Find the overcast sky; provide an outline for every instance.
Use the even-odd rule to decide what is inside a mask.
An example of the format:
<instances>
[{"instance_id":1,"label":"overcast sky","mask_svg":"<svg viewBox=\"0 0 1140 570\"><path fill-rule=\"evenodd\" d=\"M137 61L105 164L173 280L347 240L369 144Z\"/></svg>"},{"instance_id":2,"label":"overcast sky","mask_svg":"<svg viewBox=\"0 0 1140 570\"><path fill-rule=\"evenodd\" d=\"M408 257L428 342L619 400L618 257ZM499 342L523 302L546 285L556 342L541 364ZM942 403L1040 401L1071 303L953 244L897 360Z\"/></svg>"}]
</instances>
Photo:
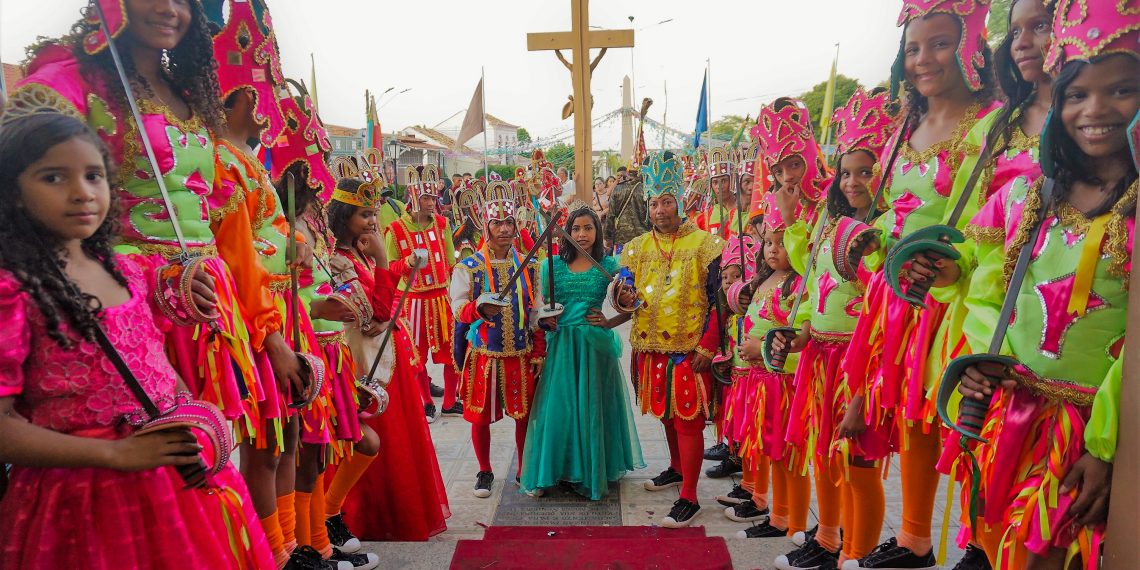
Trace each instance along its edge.
<instances>
[{"instance_id":1,"label":"overcast sky","mask_svg":"<svg viewBox=\"0 0 1140 570\"><path fill-rule=\"evenodd\" d=\"M415 124L434 125L467 106L483 66L486 71L487 112L527 128L537 138L572 128L572 120L562 121L560 111L571 90L570 75L551 52L527 52L526 32L570 30L570 0L268 0L279 38L286 75L309 82L309 53L316 57L321 116L328 122L353 127L363 126L363 94L366 87L377 93L396 87L380 100L382 127L387 131ZM688 132L693 126L706 58L711 62L711 111L714 118L727 114L755 115L761 104L783 95L795 95L826 79L837 41L840 45L839 72L873 85L888 77L901 32L894 26L901 0L594 0L590 5L591 25L627 29L632 14L636 46L633 50L636 98L653 98L650 116L660 121L668 106L667 124ZM0 56L8 63L21 61L24 48L39 35L59 36L76 20L85 0L0 0ZM610 49L593 74L594 118L621 107L621 77L631 73L631 49ZM619 124L595 128L595 148L617 147Z\"/></svg>"}]
</instances>

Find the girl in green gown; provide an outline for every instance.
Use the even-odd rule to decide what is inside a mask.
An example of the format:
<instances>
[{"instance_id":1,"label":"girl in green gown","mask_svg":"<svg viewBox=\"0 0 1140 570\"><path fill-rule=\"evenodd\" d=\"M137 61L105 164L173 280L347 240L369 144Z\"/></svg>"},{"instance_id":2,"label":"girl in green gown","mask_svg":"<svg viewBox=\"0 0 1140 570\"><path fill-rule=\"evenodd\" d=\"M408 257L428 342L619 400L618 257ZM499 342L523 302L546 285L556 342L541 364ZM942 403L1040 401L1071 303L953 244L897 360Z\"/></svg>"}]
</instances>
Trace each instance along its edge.
<instances>
[{"instance_id":1,"label":"girl in green gown","mask_svg":"<svg viewBox=\"0 0 1140 570\"><path fill-rule=\"evenodd\" d=\"M547 357L531 413L522 461L521 492L540 496L542 489L564 483L571 484L576 492L596 501L607 494L609 482L617 481L628 471L645 467L630 405L629 391L621 367L622 343L612 328L628 320L628 315L606 319L600 311L610 281L567 240L563 237L553 270L555 298L566 308L558 318L544 319L542 326L547 329ZM599 219L588 206L573 209L566 222L566 232L612 274L618 273L619 265L614 257L605 257ZM544 292L551 278L549 266L543 263L541 279Z\"/></svg>"}]
</instances>

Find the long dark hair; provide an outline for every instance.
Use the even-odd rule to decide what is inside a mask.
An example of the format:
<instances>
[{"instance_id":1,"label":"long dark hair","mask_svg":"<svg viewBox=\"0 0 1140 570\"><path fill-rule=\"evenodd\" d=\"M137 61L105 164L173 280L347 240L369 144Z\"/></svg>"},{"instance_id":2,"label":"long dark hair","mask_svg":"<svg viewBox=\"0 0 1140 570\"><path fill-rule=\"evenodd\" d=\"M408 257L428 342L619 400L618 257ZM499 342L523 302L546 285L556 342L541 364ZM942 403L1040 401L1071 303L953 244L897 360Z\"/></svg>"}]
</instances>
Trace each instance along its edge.
<instances>
[{"instance_id":1,"label":"long dark hair","mask_svg":"<svg viewBox=\"0 0 1140 570\"><path fill-rule=\"evenodd\" d=\"M214 58L213 43L204 9L199 1L190 1L191 20L186 35L174 49L164 52L162 66L167 80L175 92L184 98L196 117L214 132L225 124L217 77L217 65ZM103 89L110 98L116 102L120 113L127 113L126 94L121 91L118 75L108 48L93 56L84 51L83 38L99 28L98 19L92 18L95 24L89 23L85 17L71 27L70 35L62 41L70 46L80 65L81 74L89 81ZM124 56L122 62L129 79L143 81L136 70L132 58L120 49ZM121 46L133 40L125 30L115 41ZM89 3L84 13L93 13L95 7Z\"/></svg>"},{"instance_id":2,"label":"long dark hair","mask_svg":"<svg viewBox=\"0 0 1140 570\"><path fill-rule=\"evenodd\" d=\"M565 226L566 234L570 235L574 222L579 218L585 216L590 217L596 231L595 238L589 252L591 257L600 262L605 256L605 250L601 223L597 213L587 206L576 210L568 216ZM559 256L568 264L577 259L579 252L565 235L560 240Z\"/></svg>"},{"instance_id":3,"label":"long dark hair","mask_svg":"<svg viewBox=\"0 0 1140 570\"><path fill-rule=\"evenodd\" d=\"M847 153L836 155L835 168L835 174L827 189L827 214L829 218L835 218L841 216L854 217L856 213L856 209L849 204L847 198L841 190L842 164L843 157L856 152L862 152L872 156L873 161L878 159L868 151L861 149L857 149ZM868 189L873 198L874 189Z\"/></svg>"},{"instance_id":4,"label":"long dark hair","mask_svg":"<svg viewBox=\"0 0 1140 570\"><path fill-rule=\"evenodd\" d=\"M9 272L20 282L22 288L33 300L44 317L48 336L63 348L71 348L74 342L60 328L65 320L87 340L94 341L95 319L101 305L96 297L80 292L59 270L67 264L62 247L53 234L28 215L23 203L18 178L29 166L39 160L53 147L76 137L94 145L101 153L108 180L114 179L113 164L106 146L85 124L76 119L61 114L45 113L14 119L0 128L0 268ZM94 234L82 242L83 253L100 263L120 285L127 288L127 281L115 265L112 248L113 238L117 233L115 192L111 191L111 208L106 218Z\"/></svg>"},{"instance_id":5,"label":"long dark hair","mask_svg":"<svg viewBox=\"0 0 1140 570\"><path fill-rule=\"evenodd\" d=\"M357 211L359 207L335 200L330 200L327 206L327 213L329 228L333 233L339 245L354 246L353 240L349 233L348 222ZM355 193L363 183L361 180L352 178L342 178L337 183L337 189Z\"/></svg>"},{"instance_id":6,"label":"long dark hair","mask_svg":"<svg viewBox=\"0 0 1140 570\"><path fill-rule=\"evenodd\" d=\"M996 119L987 138L987 144L994 149L990 156L997 156L1005 152L1013 135L1013 129L1017 126L1013 118L1022 115L1032 102L1037 88L1036 84L1023 78L1011 53L1014 38L1012 32L1007 32L994 55L994 72L997 81L1006 100L1005 104ZM1021 0L1013 0L1010 4L1007 20L1007 31L1012 21L1013 7ZM1044 7L1051 16L1054 12L1054 8L1051 4Z\"/></svg>"},{"instance_id":7,"label":"long dark hair","mask_svg":"<svg viewBox=\"0 0 1140 570\"><path fill-rule=\"evenodd\" d=\"M917 127L928 110L928 99L919 92L910 82L904 81L904 86L906 110L906 119L904 124L908 125L911 131ZM983 68L979 70L982 86L979 90L973 93L975 101L983 103L988 103L996 98L996 81L993 74L993 54L988 45L983 42L982 54L984 62ZM955 15L955 20L958 26L960 35L965 32L961 19ZM905 48L906 40L905 27L901 42L900 51ZM900 64L905 70L905 61L900 57ZM967 62L962 62L961 65L972 65Z\"/></svg>"},{"instance_id":8,"label":"long dark hair","mask_svg":"<svg viewBox=\"0 0 1140 570\"><path fill-rule=\"evenodd\" d=\"M1094 58L1091 63L1079 60L1071 61L1065 64L1053 85L1052 101L1053 117L1046 125L1042 138L1052 141L1049 148L1043 148L1043 152L1049 152L1056 167L1055 178L1058 183L1053 198L1055 205L1068 201L1074 181L1092 184L1103 184L1104 182L1090 165L1086 155L1068 135L1060 118L1065 104L1065 91L1085 67L1096 63L1111 55ZM1129 159L1125 159L1128 166L1126 175L1114 186L1110 189L1103 202L1094 211L1086 213L1088 217L1093 218L1112 211L1131 184L1137 180L1138 175L1135 163ZM1118 209L1134 216L1134 204L1122 204ZM1123 152L1129 151L1127 145Z\"/></svg>"},{"instance_id":9,"label":"long dark hair","mask_svg":"<svg viewBox=\"0 0 1140 570\"><path fill-rule=\"evenodd\" d=\"M314 201L320 209L324 209L317 196L317 191L307 184L309 169L308 162L300 161L291 164L282 174L281 178L274 183L283 211L288 212L289 205L287 179L292 176L296 184L296 212L299 217Z\"/></svg>"}]
</instances>

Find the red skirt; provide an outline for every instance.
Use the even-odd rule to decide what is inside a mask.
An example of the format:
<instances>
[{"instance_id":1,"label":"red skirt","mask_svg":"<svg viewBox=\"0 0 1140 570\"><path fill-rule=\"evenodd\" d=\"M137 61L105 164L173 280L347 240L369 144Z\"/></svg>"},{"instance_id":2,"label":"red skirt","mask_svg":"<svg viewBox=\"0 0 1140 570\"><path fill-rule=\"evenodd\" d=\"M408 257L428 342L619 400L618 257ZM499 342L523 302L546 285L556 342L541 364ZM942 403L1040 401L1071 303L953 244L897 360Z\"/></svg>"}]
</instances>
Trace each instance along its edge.
<instances>
[{"instance_id":1,"label":"red skirt","mask_svg":"<svg viewBox=\"0 0 1140 570\"><path fill-rule=\"evenodd\" d=\"M392 380L387 389L390 400L386 413L363 421L376 432L380 440L379 455L349 494L343 506L345 523L362 541L423 541L446 530L445 520L451 514L442 477L424 413L421 397L415 381L416 373L412 357L406 354L411 341L401 328L393 335L396 351L396 363Z\"/></svg>"}]
</instances>

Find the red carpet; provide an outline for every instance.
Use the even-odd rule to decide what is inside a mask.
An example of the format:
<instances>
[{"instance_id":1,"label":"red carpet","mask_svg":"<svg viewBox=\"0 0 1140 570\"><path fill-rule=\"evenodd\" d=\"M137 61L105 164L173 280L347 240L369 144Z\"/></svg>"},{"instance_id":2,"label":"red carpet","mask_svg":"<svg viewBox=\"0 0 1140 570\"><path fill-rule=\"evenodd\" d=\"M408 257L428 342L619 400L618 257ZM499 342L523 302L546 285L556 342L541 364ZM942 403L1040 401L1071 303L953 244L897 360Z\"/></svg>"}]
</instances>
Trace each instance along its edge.
<instances>
[{"instance_id":1,"label":"red carpet","mask_svg":"<svg viewBox=\"0 0 1140 570\"><path fill-rule=\"evenodd\" d=\"M670 530L652 527L527 527L493 526L488 528L483 540L462 540L458 543L450 566L451 570L482 569L628 569L697 570L732 569L731 559L724 539L719 537L705 537L704 529L700 527L679 530Z\"/></svg>"}]
</instances>

